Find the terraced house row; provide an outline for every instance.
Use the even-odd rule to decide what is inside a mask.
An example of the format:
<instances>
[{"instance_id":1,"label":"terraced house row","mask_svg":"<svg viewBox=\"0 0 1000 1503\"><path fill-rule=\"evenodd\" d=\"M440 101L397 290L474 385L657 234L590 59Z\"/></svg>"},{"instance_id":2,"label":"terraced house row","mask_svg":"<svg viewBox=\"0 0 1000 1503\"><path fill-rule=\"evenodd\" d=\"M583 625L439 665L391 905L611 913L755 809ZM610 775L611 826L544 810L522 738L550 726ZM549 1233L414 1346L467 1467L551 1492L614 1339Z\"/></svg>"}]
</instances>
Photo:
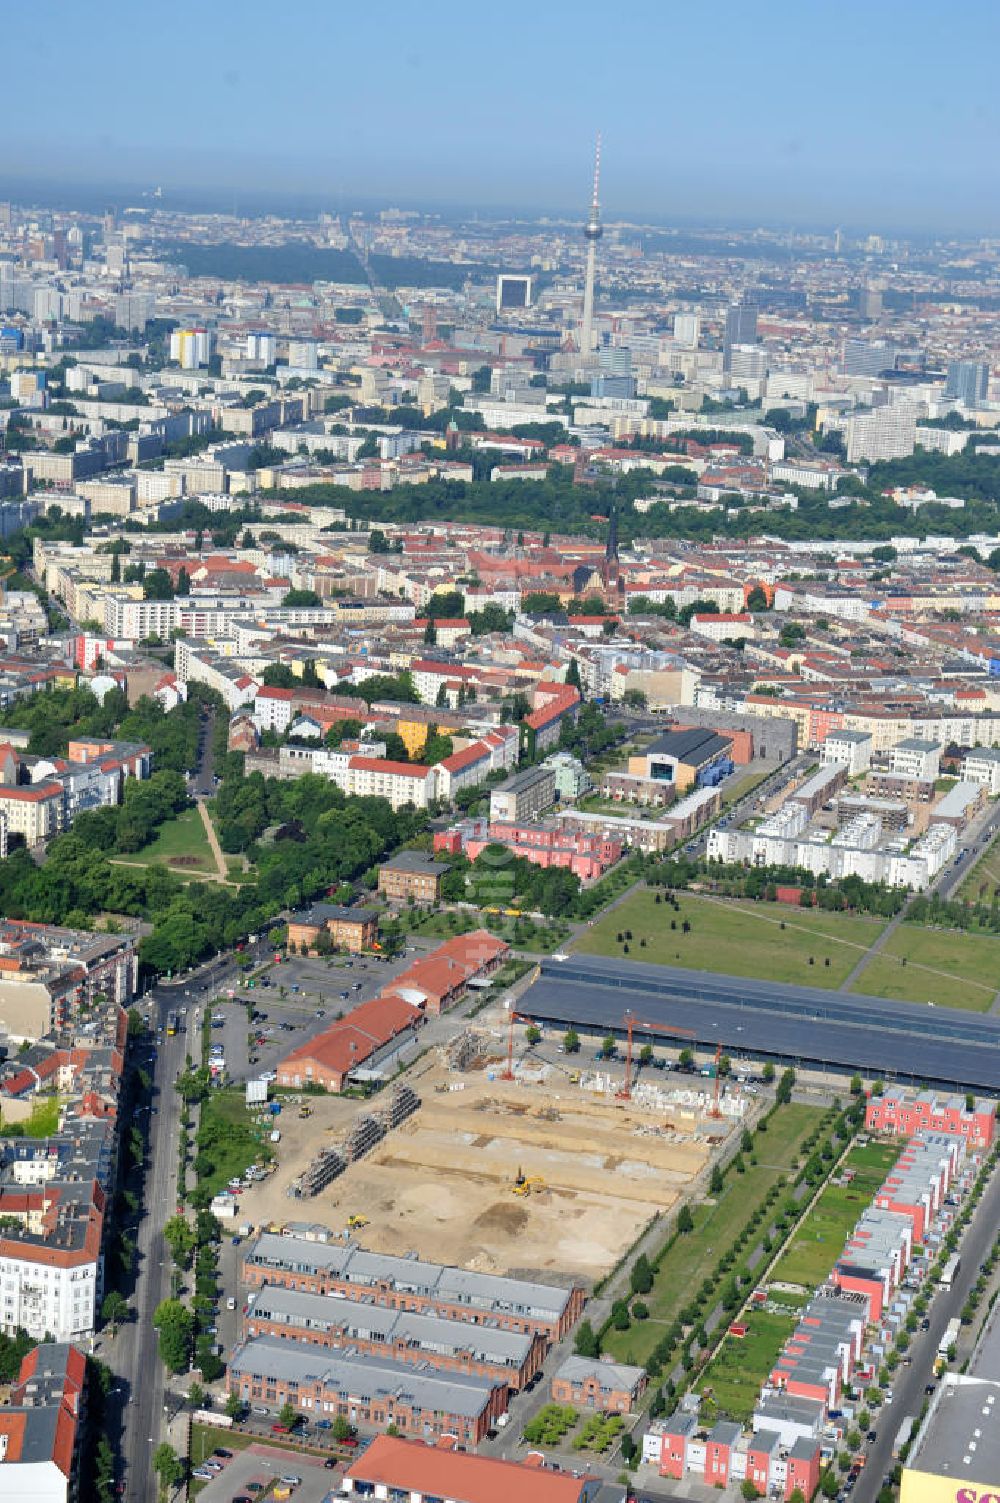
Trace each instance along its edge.
<instances>
[{"instance_id":1,"label":"terraced house row","mask_svg":"<svg viewBox=\"0 0 1000 1503\"><path fill-rule=\"evenodd\" d=\"M690 1474L719 1487L750 1480L762 1496L777 1488L786 1500L796 1488L808 1499L819 1485L822 1445L839 1445L854 1421L856 1402L845 1397L847 1386L862 1388L871 1381L905 1324L917 1292L958 1213L956 1194L971 1178L974 1164L959 1122L946 1132L915 1132L849 1236L828 1280L810 1299L762 1385L749 1432L724 1417L706 1431L695 1413L682 1409L652 1425L644 1437L643 1456L665 1476L680 1479ZM895 1122L918 1123L923 1112L893 1113ZM924 1249L919 1260L913 1261L916 1247ZM727 1339L740 1339L735 1327Z\"/></svg>"}]
</instances>

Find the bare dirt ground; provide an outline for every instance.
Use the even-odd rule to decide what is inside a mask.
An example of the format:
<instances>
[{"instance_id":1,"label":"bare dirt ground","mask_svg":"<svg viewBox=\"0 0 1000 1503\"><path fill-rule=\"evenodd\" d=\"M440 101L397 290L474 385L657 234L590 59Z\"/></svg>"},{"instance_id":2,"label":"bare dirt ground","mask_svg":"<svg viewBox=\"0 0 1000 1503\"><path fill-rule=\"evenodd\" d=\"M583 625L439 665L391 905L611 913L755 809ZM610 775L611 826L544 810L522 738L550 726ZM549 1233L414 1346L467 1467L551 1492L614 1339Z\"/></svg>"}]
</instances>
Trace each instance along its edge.
<instances>
[{"instance_id":1,"label":"bare dirt ground","mask_svg":"<svg viewBox=\"0 0 1000 1503\"><path fill-rule=\"evenodd\" d=\"M361 1246L397 1254L413 1251L435 1261L500 1272L557 1272L595 1279L612 1266L653 1216L668 1209L708 1160L710 1143L695 1139L690 1114L656 1115L560 1081L541 1084L509 1083L474 1072L457 1075L434 1063L414 1081L424 1102L418 1112L313 1199L295 1200L286 1194L288 1184L323 1143L334 1141L365 1104L337 1099L308 1098L314 1115L302 1122L294 1105L282 1112L277 1174L242 1197L241 1218L255 1222L317 1221L341 1231L352 1213L367 1216L370 1224L356 1235ZM519 1172L544 1182L524 1197L512 1193Z\"/></svg>"}]
</instances>

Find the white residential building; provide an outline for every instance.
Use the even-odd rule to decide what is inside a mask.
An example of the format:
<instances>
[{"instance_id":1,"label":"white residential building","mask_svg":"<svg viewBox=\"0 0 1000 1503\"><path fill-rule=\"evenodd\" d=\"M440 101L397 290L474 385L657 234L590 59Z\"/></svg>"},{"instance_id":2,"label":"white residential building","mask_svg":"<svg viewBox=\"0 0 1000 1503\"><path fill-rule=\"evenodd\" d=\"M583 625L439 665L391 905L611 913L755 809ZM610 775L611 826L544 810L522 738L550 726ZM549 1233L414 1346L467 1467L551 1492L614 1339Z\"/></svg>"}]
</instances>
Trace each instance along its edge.
<instances>
[{"instance_id":1,"label":"white residential building","mask_svg":"<svg viewBox=\"0 0 1000 1503\"><path fill-rule=\"evenodd\" d=\"M863 462L874 462L909 456L913 453L916 439L916 408L905 403L877 408L851 416L846 423L846 456L848 464Z\"/></svg>"},{"instance_id":2,"label":"white residential building","mask_svg":"<svg viewBox=\"0 0 1000 1503\"><path fill-rule=\"evenodd\" d=\"M891 753L891 766L893 772L914 780L933 781L939 776L941 746L937 742L917 737L910 737L896 744Z\"/></svg>"},{"instance_id":3,"label":"white residential building","mask_svg":"<svg viewBox=\"0 0 1000 1503\"><path fill-rule=\"evenodd\" d=\"M824 766L838 764L847 767L848 777L854 777L868 770L871 762L873 739L871 735L865 732L838 729L829 733L821 747L821 759Z\"/></svg>"},{"instance_id":4,"label":"white residential building","mask_svg":"<svg viewBox=\"0 0 1000 1503\"><path fill-rule=\"evenodd\" d=\"M962 764L962 781L979 783L985 786L992 797L1000 795L1000 750L992 748L977 748L967 753Z\"/></svg>"}]
</instances>

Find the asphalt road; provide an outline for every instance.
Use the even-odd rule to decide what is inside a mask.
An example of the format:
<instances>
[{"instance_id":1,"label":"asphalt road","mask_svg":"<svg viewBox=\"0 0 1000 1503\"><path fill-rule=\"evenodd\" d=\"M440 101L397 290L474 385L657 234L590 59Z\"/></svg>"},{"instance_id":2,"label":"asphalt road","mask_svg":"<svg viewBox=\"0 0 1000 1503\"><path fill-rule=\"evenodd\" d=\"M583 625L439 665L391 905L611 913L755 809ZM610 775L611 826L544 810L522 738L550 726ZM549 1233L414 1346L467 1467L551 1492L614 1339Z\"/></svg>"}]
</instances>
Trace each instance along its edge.
<instances>
[{"instance_id":1,"label":"asphalt road","mask_svg":"<svg viewBox=\"0 0 1000 1503\"><path fill-rule=\"evenodd\" d=\"M959 855L931 885L931 889L944 899L951 899L974 865L981 858L983 847L991 841L1000 829L1000 807L988 805L989 815L980 826L975 820L961 839L965 842Z\"/></svg>"},{"instance_id":2,"label":"asphalt road","mask_svg":"<svg viewBox=\"0 0 1000 1503\"><path fill-rule=\"evenodd\" d=\"M853 1493L853 1503L873 1503L885 1476L893 1468L892 1447L904 1417L918 1415L925 1399L925 1386L933 1380L933 1365L947 1322L960 1313L1000 1225L1000 1175L995 1171L959 1248L961 1265L951 1289L938 1291L928 1311L929 1329L914 1336L907 1354L913 1359L911 1365L898 1367L894 1375L892 1403L880 1410L876 1420L877 1438L868 1449L868 1463L859 1478Z\"/></svg>"},{"instance_id":3,"label":"asphalt road","mask_svg":"<svg viewBox=\"0 0 1000 1503\"><path fill-rule=\"evenodd\" d=\"M173 1081L191 1044L183 1034L168 1039L165 1034L151 1061L153 1082L151 1099L155 1113L150 1114L142 1215L137 1228L136 1282L133 1300L135 1319L121 1328L114 1341L105 1340L101 1356L112 1368L120 1385L113 1401L122 1406L123 1435L122 1452L126 1494L130 1499L154 1500L157 1496L156 1480L151 1467L151 1454L161 1439L165 1397L165 1374L158 1358L152 1317L159 1302L169 1296L171 1264L162 1229L175 1209L179 1127ZM154 1024L165 1023L167 1010L177 1005L173 991L160 987L149 996ZM187 1020L194 1027L193 1013Z\"/></svg>"}]
</instances>

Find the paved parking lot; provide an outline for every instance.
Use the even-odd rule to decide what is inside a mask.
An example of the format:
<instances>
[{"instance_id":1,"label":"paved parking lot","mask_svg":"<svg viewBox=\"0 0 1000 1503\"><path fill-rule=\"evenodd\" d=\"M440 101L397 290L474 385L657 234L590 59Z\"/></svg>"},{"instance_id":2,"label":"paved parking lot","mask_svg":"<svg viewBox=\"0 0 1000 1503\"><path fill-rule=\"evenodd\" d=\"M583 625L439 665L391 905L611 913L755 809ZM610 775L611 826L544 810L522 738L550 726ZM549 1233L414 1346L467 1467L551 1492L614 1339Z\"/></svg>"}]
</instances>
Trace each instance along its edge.
<instances>
[{"instance_id":1,"label":"paved parking lot","mask_svg":"<svg viewBox=\"0 0 1000 1503\"><path fill-rule=\"evenodd\" d=\"M322 1460L292 1450L255 1444L236 1452L231 1460L225 1463L224 1470L199 1494L204 1503L230 1503L233 1498L241 1495L256 1496L256 1492L248 1487L248 1483L259 1481L268 1486L283 1475L302 1479L293 1492L294 1503L322 1503L331 1491L337 1492L342 1471L325 1469ZM197 1465L201 1459L196 1453L192 1458L192 1465ZM226 1447L226 1440L221 1440L222 1447Z\"/></svg>"},{"instance_id":2,"label":"paved parking lot","mask_svg":"<svg viewBox=\"0 0 1000 1503\"><path fill-rule=\"evenodd\" d=\"M327 1028L338 1015L375 996L414 959L414 950L390 963L370 957L320 959L297 957L269 966L252 989L229 982L235 996L230 999L223 994L211 1010L226 1018L224 1026L212 1030L212 1042L223 1044L229 1081L239 1084L275 1068L288 1052ZM266 1042L253 1046L254 1064L249 1059L246 1002L268 1017L259 1026ZM416 941L422 951L427 942Z\"/></svg>"}]
</instances>

